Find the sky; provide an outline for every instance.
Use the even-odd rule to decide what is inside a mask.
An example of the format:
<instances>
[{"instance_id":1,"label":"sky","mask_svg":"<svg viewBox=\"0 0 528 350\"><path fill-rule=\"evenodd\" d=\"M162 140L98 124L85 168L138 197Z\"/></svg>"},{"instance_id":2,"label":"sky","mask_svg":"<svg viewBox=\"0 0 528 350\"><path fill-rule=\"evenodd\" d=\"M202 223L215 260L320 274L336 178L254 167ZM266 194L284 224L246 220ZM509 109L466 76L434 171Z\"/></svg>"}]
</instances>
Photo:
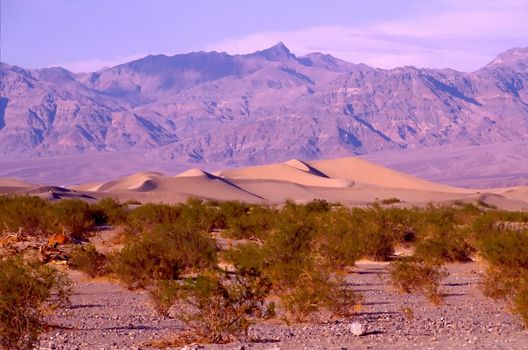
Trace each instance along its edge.
<instances>
[{"instance_id":1,"label":"sky","mask_svg":"<svg viewBox=\"0 0 528 350\"><path fill-rule=\"evenodd\" d=\"M249 53L272 46L281 40L297 56L313 52L323 52L354 63L364 63L375 67L388 68L410 65L427 68L452 68L463 71L471 71L482 67L502 52L515 47L528 47L528 0L260 0L0 0L1 14L0 31L0 61L28 68L61 66L76 72L87 72L129 61L151 54L164 54L171 55L196 51L223 51L233 54Z\"/></svg>"}]
</instances>

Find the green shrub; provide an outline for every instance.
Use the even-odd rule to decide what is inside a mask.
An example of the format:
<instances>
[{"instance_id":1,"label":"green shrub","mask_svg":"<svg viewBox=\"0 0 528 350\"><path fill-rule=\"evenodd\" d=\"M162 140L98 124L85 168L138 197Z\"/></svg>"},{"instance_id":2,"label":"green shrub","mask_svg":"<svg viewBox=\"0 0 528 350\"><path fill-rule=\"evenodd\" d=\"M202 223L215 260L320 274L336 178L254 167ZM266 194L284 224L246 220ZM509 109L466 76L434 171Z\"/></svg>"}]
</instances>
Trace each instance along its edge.
<instances>
[{"instance_id":1,"label":"green shrub","mask_svg":"<svg viewBox=\"0 0 528 350\"><path fill-rule=\"evenodd\" d=\"M274 210L263 206L253 206L245 213L235 216L230 216L226 217L226 229L227 227L226 236L237 239L265 239L276 225L276 221L278 213Z\"/></svg>"},{"instance_id":2,"label":"green shrub","mask_svg":"<svg viewBox=\"0 0 528 350\"><path fill-rule=\"evenodd\" d=\"M236 246L222 253L222 257L226 260L234 265L238 272L245 274L258 274L262 273L266 260L266 254L262 247L256 243L249 243Z\"/></svg>"},{"instance_id":3,"label":"green shrub","mask_svg":"<svg viewBox=\"0 0 528 350\"><path fill-rule=\"evenodd\" d=\"M39 236L43 236L48 235L52 227L51 222L51 218L50 203L37 197L27 196L0 196L0 232L21 232L22 235Z\"/></svg>"},{"instance_id":4,"label":"green shrub","mask_svg":"<svg viewBox=\"0 0 528 350\"><path fill-rule=\"evenodd\" d=\"M0 346L5 349L30 349L37 343L39 334L43 331L44 324L43 319L44 311L66 302L70 293L69 282L64 275L49 267L38 263L26 262L19 256L0 259Z\"/></svg>"},{"instance_id":5,"label":"green shrub","mask_svg":"<svg viewBox=\"0 0 528 350\"><path fill-rule=\"evenodd\" d=\"M166 317L169 315L169 310L176 302L181 296L181 286L179 281L171 280L160 280L154 282L153 286L149 290L149 296L154 308L159 315Z\"/></svg>"},{"instance_id":6,"label":"green shrub","mask_svg":"<svg viewBox=\"0 0 528 350\"><path fill-rule=\"evenodd\" d=\"M457 231L443 234L439 234L427 239L421 240L416 243L416 249L414 255L420 259L429 261L438 264L457 261L462 262L466 262L471 260L471 255L476 251L468 242L464 234Z\"/></svg>"},{"instance_id":7,"label":"green shrub","mask_svg":"<svg viewBox=\"0 0 528 350\"><path fill-rule=\"evenodd\" d=\"M66 199L58 202L53 205L53 214L57 224L64 231L70 234L72 238L81 239L85 239L85 234L94 228L95 222L91 208L89 204L81 200L75 199Z\"/></svg>"},{"instance_id":8,"label":"green shrub","mask_svg":"<svg viewBox=\"0 0 528 350\"><path fill-rule=\"evenodd\" d=\"M491 230L489 232L483 233L479 236L479 246L480 254L492 265L514 270L522 268L528 269L528 231L517 231Z\"/></svg>"},{"instance_id":9,"label":"green shrub","mask_svg":"<svg viewBox=\"0 0 528 350\"><path fill-rule=\"evenodd\" d=\"M488 266L480 281L483 292L485 296L495 299L511 299L515 293L519 278L517 270L505 269L492 266Z\"/></svg>"},{"instance_id":10,"label":"green shrub","mask_svg":"<svg viewBox=\"0 0 528 350\"><path fill-rule=\"evenodd\" d=\"M331 275L326 271L319 269L313 269L310 271L305 271L297 280L295 285L291 288L284 290L281 294L281 304L287 313L287 317L296 321L303 321L310 317L317 315L320 310L325 309L330 311L335 315L347 317L354 313L355 306L359 304L362 299L362 296L343 284L340 280L333 280Z\"/></svg>"},{"instance_id":11,"label":"green shrub","mask_svg":"<svg viewBox=\"0 0 528 350\"><path fill-rule=\"evenodd\" d=\"M151 231L156 226L162 224L168 225L176 223L181 214L181 209L176 206L172 206L164 204L155 204L149 203L138 207L129 212L126 225L128 231L134 234L138 234Z\"/></svg>"},{"instance_id":12,"label":"green shrub","mask_svg":"<svg viewBox=\"0 0 528 350\"><path fill-rule=\"evenodd\" d=\"M215 274L205 274L194 279L188 280L182 285L180 297L177 302L180 312L177 317L183 320L196 336L198 341L213 343L231 342L247 335L247 331L253 319L262 318L266 313L265 300L269 292L269 284L267 280L257 275L237 275L232 278L223 278Z\"/></svg>"},{"instance_id":13,"label":"green shrub","mask_svg":"<svg viewBox=\"0 0 528 350\"><path fill-rule=\"evenodd\" d=\"M361 223L351 217L347 211L341 209L332 214L327 216L326 222L318 227L318 235L317 239L321 252L335 268L340 268L346 266L353 266L357 260L365 254L365 242L360 239Z\"/></svg>"},{"instance_id":14,"label":"green shrub","mask_svg":"<svg viewBox=\"0 0 528 350\"><path fill-rule=\"evenodd\" d=\"M521 274L521 275L519 280L513 302L514 306L514 311L520 315L526 326L528 326L528 269Z\"/></svg>"},{"instance_id":15,"label":"green shrub","mask_svg":"<svg viewBox=\"0 0 528 350\"><path fill-rule=\"evenodd\" d=\"M447 272L443 270L437 265L413 259L402 260L391 263L390 273L390 277L392 285L402 292L409 293L417 292L424 295L433 303L439 305L442 301L442 296L438 289L439 285L439 281L447 276Z\"/></svg>"},{"instance_id":16,"label":"green shrub","mask_svg":"<svg viewBox=\"0 0 528 350\"><path fill-rule=\"evenodd\" d=\"M116 225L120 225L126 223L127 213L126 206L120 203L116 200L112 198L106 198L99 200L96 204L92 206L92 215L96 224L101 225L105 224Z\"/></svg>"},{"instance_id":17,"label":"green shrub","mask_svg":"<svg viewBox=\"0 0 528 350\"><path fill-rule=\"evenodd\" d=\"M263 247L265 256L266 272L268 277L273 281L280 285L287 286L294 286L298 278L309 265L313 264L314 258L312 253L314 232L313 225L309 219L300 215L297 215L293 212L284 216L276 231L268 238Z\"/></svg>"},{"instance_id":18,"label":"green shrub","mask_svg":"<svg viewBox=\"0 0 528 350\"><path fill-rule=\"evenodd\" d=\"M326 201L326 200L319 199L315 199L310 202L309 202L305 205L305 209L309 212L317 212L322 213L329 212L332 208L332 204Z\"/></svg>"},{"instance_id":19,"label":"green shrub","mask_svg":"<svg viewBox=\"0 0 528 350\"><path fill-rule=\"evenodd\" d=\"M181 212L181 216L179 220L179 225L185 225L188 229L209 232L215 228L215 227L221 219L219 217L219 212L216 208L210 207L204 200L193 198L189 198L187 202L179 206Z\"/></svg>"},{"instance_id":20,"label":"green shrub","mask_svg":"<svg viewBox=\"0 0 528 350\"><path fill-rule=\"evenodd\" d=\"M213 267L216 261L216 250L214 240L204 231L190 231L185 227L174 224L172 225L160 225L154 228L151 233L146 233L130 240L126 243L123 249L112 257L112 270L125 284L131 288L145 287L151 280L167 280L178 279L182 273L193 270Z\"/></svg>"},{"instance_id":21,"label":"green shrub","mask_svg":"<svg viewBox=\"0 0 528 350\"><path fill-rule=\"evenodd\" d=\"M499 230L496 228L486 231L482 230L478 238L480 253L486 260L490 264L482 278L482 286L485 295L496 299L503 299L513 306L513 310L520 315L527 326L528 324L528 253L528 231L519 231Z\"/></svg>"},{"instance_id":22,"label":"green shrub","mask_svg":"<svg viewBox=\"0 0 528 350\"><path fill-rule=\"evenodd\" d=\"M98 252L93 244L86 244L88 245L78 246L73 250L70 258L68 261L68 266L73 269L81 271L87 274L92 278L98 276L104 275L107 271L107 260L105 255Z\"/></svg>"}]
</instances>

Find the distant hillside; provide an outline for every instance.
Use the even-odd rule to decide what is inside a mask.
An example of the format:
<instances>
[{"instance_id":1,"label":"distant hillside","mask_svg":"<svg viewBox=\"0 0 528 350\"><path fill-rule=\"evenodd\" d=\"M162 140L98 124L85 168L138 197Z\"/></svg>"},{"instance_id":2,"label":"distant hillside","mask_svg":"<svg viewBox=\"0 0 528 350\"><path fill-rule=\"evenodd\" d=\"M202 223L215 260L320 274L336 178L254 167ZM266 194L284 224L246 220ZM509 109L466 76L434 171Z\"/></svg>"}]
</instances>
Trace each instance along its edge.
<instances>
[{"instance_id":1,"label":"distant hillside","mask_svg":"<svg viewBox=\"0 0 528 350\"><path fill-rule=\"evenodd\" d=\"M480 70L467 73L446 69L423 69L408 67L389 70L375 69L362 64L352 64L318 52L298 58L280 43L273 47L247 55L232 55L214 52L198 52L168 57L163 55L149 56L95 73L78 75L61 68L27 69L1 63L0 110L0 154L23 157L117 151L149 151L153 157L184 162L205 162L243 165L281 161L291 158L313 159L332 158L383 150L409 149L443 145L466 146L528 140L528 48L508 50Z\"/></svg>"}]
</instances>

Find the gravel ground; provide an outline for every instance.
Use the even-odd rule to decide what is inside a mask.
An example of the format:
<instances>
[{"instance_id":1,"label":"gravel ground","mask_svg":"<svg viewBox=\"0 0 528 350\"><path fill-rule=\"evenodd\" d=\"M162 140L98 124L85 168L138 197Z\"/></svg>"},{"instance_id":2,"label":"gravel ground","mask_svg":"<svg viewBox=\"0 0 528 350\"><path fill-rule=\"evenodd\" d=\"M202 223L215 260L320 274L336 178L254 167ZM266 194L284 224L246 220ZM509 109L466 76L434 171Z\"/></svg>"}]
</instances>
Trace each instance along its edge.
<instances>
[{"instance_id":1,"label":"gravel ground","mask_svg":"<svg viewBox=\"0 0 528 350\"><path fill-rule=\"evenodd\" d=\"M320 324L287 326L278 322L262 324L253 327L250 332L252 338L261 342L220 345L192 346L187 349L276 349L339 349L520 349L528 349L528 332L518 317L510 314L504 304L484 297L477 287L481 267L477 262L447 265L450 276L444 280L441 288L445 296L445 303L437 308L421 296L397 293L387 283L387 263L360 262L349 276L349 281L365 298L363 308L352 319L331 321ZM146 293L129 291L111 282L88 280L79 273L72 273L75 292L70 306L61 310L49 321L58 327L42 336L40 349L142 349L145 341L164 338L183 328L176 320L158 318L150 306ZM366 326L366 334L359 337L353 335L350 330L350 324L357 321Z\"/></svg>"}]
</instances>

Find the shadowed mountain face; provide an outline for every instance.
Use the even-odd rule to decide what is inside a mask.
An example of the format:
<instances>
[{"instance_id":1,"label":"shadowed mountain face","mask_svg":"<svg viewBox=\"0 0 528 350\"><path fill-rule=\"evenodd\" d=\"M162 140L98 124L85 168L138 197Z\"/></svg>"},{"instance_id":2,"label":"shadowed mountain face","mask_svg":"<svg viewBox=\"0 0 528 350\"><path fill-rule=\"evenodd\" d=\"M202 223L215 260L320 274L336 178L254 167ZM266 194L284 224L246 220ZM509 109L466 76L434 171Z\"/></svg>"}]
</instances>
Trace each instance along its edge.
<instances>
[{"instance_id":1,"label":"shadowed mountain face","mask_svg":"<svg viewBox=\"0 0 528 350\"><path fill-rule=\"evenodd\" d=\"M148 150L153 156L185 162L218 162L230 164L256 164L296 158L308 159L337 157L383 150L426 147L444 145L466 146L528 140L528 48L508 50L482 69L470 73L409 67L384 70L353 64L319 53L297 57L280 43L273 47L247 55L199 52L169 57L164 55L150 56L95 73L75 74L61 68L28 69L2 64L0 76L0 154L32 156L75 154L93 152Z\"/></svg>"}]
</instances>

